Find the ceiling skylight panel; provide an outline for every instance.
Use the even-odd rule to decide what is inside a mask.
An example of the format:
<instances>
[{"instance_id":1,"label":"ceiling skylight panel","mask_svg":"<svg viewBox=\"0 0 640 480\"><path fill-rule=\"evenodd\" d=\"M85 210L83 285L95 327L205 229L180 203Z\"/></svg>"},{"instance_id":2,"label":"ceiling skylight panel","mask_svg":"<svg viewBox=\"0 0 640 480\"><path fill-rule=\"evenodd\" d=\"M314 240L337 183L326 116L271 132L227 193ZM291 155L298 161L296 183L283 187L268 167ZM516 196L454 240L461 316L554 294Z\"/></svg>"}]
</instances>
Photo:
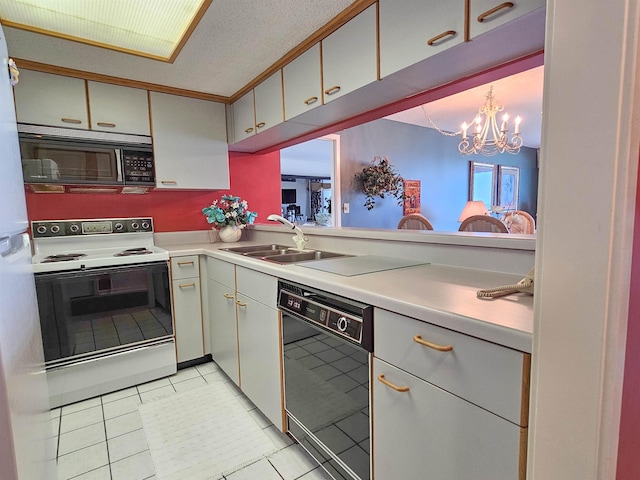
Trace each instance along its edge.
<instances>
[{"instance_id":1,"label":"ceiling skylight panel","mask_svg":"<svg viewBox=\"0 0 640 480\"><path fill-rule=\"evenodd\" d=\"M192 22L198 21L212 0L106 0L98 1L76 0L0 0L0 16L3 24L71 40L158 59L168 60L175 56L177 47L181 46L181 40L193 30Z\"/></svg>"}]
</instances>

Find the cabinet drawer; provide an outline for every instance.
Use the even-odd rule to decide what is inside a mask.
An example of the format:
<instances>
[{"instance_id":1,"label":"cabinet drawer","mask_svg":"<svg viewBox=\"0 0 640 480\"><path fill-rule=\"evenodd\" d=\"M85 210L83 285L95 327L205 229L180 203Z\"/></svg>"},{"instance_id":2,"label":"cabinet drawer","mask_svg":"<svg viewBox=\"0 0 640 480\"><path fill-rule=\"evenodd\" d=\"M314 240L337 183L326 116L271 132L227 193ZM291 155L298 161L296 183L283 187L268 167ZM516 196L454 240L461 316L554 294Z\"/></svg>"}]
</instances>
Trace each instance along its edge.
<instances>
[{"instance_id":1,"label":"cabinet drawer","mask_svg":"<svg viewBox=\"0 0 640 480\"><path fill-rule=\"evenodd\" d=\"M267 306L277 308L277 279L275 277L242 267L236 267L237 291Z\"/></svg>"},{"instance_id":2,"label":"cabinet drawer","mask_svg":"<svg viewBox=\"0 0 640 480\"><path fill-rule=\"evenodd\" d=\"M422 321L376 308L374 316L375 343L374 348L375 356L443 389L486 409L521 426L527 426L530 365L530 355L443 328ZM451 347L450 351L442 351L423 345L419 341L431 342L434 346ZM433 317L444 314L432 313Z\"/></svg>"},{"instance_id":3,"label":"cabinet drawer","mask_svg":"<svg viewBox=\"0 0 640 480\"><path fill-rule=\"evenodd\" d=\"M188 256L172 257L170 261L171 263L171 275L173 280L186 278L197 277L199 276L199 269L198 256L194 255Z\"/></svg>"},{"instance_id":4,"label":"cabinet drawer","mask_svg":"<svg viewBox=\"0 0 640 480\"><path fill-rule=\"evenodd\" d=\"M207 257L207 267L208 277L229 287L235 291L235 266L231 263L210 257Z\"/></svg>"}]
</instances>

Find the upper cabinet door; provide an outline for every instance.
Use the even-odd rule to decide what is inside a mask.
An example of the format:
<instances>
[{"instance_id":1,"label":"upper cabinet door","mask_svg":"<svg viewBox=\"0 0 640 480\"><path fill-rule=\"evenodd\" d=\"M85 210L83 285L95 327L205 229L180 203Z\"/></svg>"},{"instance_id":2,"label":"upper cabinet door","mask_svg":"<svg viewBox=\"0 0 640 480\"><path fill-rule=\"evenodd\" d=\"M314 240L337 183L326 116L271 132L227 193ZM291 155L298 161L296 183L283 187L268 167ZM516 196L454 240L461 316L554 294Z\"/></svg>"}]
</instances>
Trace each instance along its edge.
<instances>
[{"instance_id":1,"label":"upper cabinet door","mask_svg":"<svg viewBox=\"0 0 640 480\"><path fill-rule=\"evenodd\" d=\"M18 122L42 125L89 129L85 84L84 80L80 79L26 70L22 70L20 76L20 82L15 89L16 109Z\"/></svg>"},{"instance_id":2,"label":"upper cabinet door","mask_svg":"<svg viewBox=\"0 0 640 480\"><path fill-rule=\"evenodd\" d=\"M208 101L155 92L151 92L151 114L157 189L224 189L229 188L228 148L226 138L226 120L224 104Z\"/></svg>"},{"instance_id":3,"label":"upper cabinet door","mask_svg":"<svg viewBox=\"0 0 640 480\"><path fill-rule=\"evenodd\" d=\"M326 103L377 80L377 13L376 4L374 4L334 32L322 41L322 54L324 101Z\"/></svg>"},{"instance_id":4,"label":"upper cabinet door","mask_svg":"<svg viewBox=\"0 0 640 480\"><path fill-rule=\"evenodd\" d=\"M289 120L322 104L321 60L320 49L320 43L318 43L288 64L283 69L285 120Z\"/></svg>"},{"instance_id":5,"label":"upper cabinet door","mask_svg":"<svg viewBox=\"0 0 640 480\"><path fill-rule=\"evenodd\" d=\"M146 90L102 83L92 81L88 81L89 102L91 115L92 130L145 135L150 135L148 99Z\"/></svg>"},{"instance_id":6,"label":"upper cabinet door","mask_svg":"<svg viewBox=\"0 0 640 480\"><path fill-rule=\"evenodd\" d=\"M471 38L483 33L523 15L530 12L546 6L545 0L515 0L511 2L502 2L498 0L470 0L470 34Z\"/></svg>"},{"instance_id":7,"label":"upper cabinet door","mask_svg":"<svg viewBox=\"0 0 640 480\"><path fill-rule=\"evenodd\" d=\"M254 88L255 104L255 109L256 133L259 133L284 121L283 110L283 98L282 75L281 70L278 71L258 85Z\"/></svg>"},{"instance_id":8,"label":"upper cabinet door","mask_svg":"<svg viewBox=\"0 0 640 480\"><path fill-rule=\"evenodd\" d=\"M255 124L255 117L254 90L251 90L235 102L232 105L233 112L234 134L234 143L238 142L256 133Z\"/></svg>"},{"instance_id":9,"label":"upper cabinet door","mask_svg":"<svg viewBox=\"0 0 640 480\"><path fill-rule=\"evenodd\" d=\"M384 77L445 50L464 41L465 7L465 0L380 0L380 77Z\"/></svg>"}]
</instances>

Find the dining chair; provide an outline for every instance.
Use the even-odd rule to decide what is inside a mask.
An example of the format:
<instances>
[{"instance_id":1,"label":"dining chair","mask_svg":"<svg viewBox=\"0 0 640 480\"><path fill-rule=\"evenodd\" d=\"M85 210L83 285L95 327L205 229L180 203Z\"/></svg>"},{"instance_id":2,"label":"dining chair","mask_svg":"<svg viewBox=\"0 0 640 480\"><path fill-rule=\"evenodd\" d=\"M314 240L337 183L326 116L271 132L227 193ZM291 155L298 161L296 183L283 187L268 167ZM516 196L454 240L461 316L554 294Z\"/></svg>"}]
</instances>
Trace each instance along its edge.
<instances>
[{"instance_id":1,"label":"dining chair","mask_svg":"<svg viewBox=\"0 0 640 480\"><path fill-rule=\"evenodd\" d=\"M502 219L511 233L518 234L535 234L535 221L532 215L525 211L519 210L514 210L505 213Z\"/></svg>"},{"instance_id":2,"label":"dining chair","mask_svg":"<svg viewBox=\"0 0 640 480\"><path fill-rule=\"evenodd\" d=\"M505 223L498 219L489 215L474 215L465 219L460 226L459 231L476 232L510 233Z\"/></svg>"},{"instance_id":3,"label":"dining chair","mask_svg":"<svg viewBox=\"0 0 640 480\"><path fill-rule=\"evenodd\" d=\"M402 217L398 224L398 229L423 230L432 230L434 229L432 225L428 219L422 215L418 213L412 213L414 214L409 214Z\"/></svg>"}]
</instances>

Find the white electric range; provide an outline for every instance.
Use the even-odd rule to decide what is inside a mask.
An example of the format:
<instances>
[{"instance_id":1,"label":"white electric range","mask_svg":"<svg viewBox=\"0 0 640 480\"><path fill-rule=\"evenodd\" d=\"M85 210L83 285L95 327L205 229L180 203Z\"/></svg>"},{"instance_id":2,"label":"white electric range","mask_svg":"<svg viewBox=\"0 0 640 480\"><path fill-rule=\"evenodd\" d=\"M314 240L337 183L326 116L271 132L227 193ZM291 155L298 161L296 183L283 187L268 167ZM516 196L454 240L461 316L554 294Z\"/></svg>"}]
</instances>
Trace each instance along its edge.
<instances>
[{"instance_id":1,"label":"white electric range","mask_svg":"<svg viewBox=\"0 0 640 480\"><path fill-rule=\"evenodd\" d=\"M171 309L171 300L167 251L155 246L153 239L153 222L151 218L119 218L110 219L34 221L31 225L34 248L32 263L35 278L51 406L56 407L107 393L176 373L175 343Z\"/></svg>"}]
</instances>

